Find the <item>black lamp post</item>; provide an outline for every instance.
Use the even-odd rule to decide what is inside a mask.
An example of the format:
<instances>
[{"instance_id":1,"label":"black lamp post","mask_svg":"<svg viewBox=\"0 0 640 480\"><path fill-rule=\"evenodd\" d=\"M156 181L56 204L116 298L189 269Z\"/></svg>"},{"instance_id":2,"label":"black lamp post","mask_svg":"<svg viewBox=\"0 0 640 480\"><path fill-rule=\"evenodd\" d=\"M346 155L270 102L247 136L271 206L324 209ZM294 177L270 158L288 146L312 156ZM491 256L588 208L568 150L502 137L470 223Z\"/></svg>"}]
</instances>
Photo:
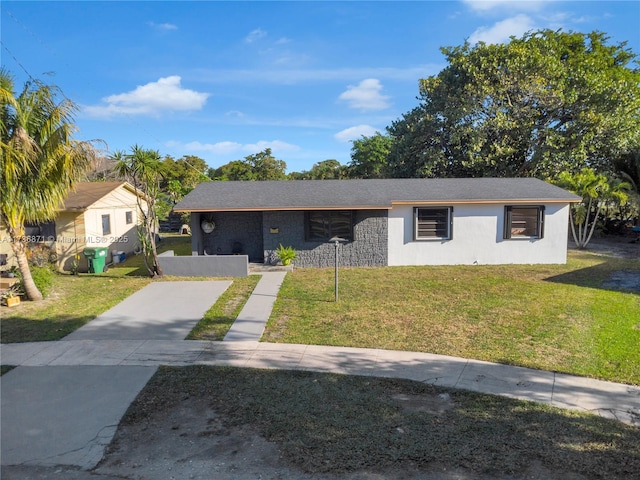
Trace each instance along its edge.
<instances>
[{"instance_id":1,"label":"black lamp post","mask_svg":"<svg viewBox=\"0 0 640 480\"><path fill-rule=\"evenodd\" d=\"M338 258L338 248L340 243L344 243L348 241L348 240L337 236L333 236L329 241L334 243L335 249L335 302L338 302L339 297L338 290L338 267L339 263Z\"/></svg>"}]
</instances>

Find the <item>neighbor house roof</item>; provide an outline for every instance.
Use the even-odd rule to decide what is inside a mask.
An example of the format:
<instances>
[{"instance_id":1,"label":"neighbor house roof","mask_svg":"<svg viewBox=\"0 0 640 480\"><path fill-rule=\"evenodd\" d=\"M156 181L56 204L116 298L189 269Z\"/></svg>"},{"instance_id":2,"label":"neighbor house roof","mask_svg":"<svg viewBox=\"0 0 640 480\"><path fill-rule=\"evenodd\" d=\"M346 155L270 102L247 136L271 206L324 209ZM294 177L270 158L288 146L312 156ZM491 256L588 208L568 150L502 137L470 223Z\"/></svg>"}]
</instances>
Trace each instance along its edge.
<instances>
[{"instance_id":1,"label":"neighbor house roof","mask_svg":"<svg viewBox=\"0 0 640 480\"><path fill-rule=\"evenodd\" d=\"M60 210L63 211L83 211L87 209L104 197L115 190L121 187L135 194L136 192L133 186L126 182L82 182L76 184L75 190L70 193L65 200L63 205Z\"/></svg>"},{"instance_id":2,"label":"neighbor house roof","mask_svg":"<svg viewBox=\"0 0 640 480\"><path fill-rule=\"evenodd\" d=\"M177 212L287 210L342 209L390 209L395 204L416 204L501 203L507 202L514 203L566 203L579 201L580 197L558 187L534 178L466 178L462 179L388 179L354 180L304 180L282 181L218 181L201 183L173 208Z\"/></svg>"}]
</instances>

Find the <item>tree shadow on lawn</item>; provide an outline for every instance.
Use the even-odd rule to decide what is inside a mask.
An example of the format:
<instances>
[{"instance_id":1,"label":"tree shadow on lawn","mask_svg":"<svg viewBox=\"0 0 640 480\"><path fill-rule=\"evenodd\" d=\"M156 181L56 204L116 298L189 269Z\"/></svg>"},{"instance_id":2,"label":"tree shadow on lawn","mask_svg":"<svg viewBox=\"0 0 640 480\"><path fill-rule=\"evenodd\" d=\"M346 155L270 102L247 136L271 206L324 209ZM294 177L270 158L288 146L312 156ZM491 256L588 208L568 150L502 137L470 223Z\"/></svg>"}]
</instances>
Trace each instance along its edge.
<instances>
[{"instance_id":1,"label":"tree shadow on lawn","mask_svg":"<svg viewBox=\"0 0 640 480\"><path fill-rule=\"evenodd\" d=\"M582 287L629 293L640 294L640 262L631 260L610 259L599 264L546 278L545 281L578 286Z\"/></svg>"},{"instance_id":2,"label":"tree shadow on lawn","mask_svg":"<svg viewBox=\"0 0 640 480\"><path fill-rule=\"evenodd\" d=\"M82 316L62 315L58 315L35 320L32 318L15 317L9 318L2 318L0 325L0 333L1 343L16 343L59 340L94 319L96 317L89 315Z\"/></svg>"}]
</instances>

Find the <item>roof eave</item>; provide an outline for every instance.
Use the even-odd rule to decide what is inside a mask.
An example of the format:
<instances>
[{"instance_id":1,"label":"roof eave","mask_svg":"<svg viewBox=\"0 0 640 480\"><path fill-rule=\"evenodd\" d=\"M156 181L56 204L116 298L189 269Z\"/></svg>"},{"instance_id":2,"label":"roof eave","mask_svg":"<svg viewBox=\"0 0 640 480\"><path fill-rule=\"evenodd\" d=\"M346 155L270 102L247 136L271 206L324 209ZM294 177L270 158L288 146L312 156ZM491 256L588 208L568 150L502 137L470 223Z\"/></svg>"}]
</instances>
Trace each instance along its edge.
<instances>
[{"instance_id":1,"label":"roof eave","mask_svg":"<svg viewBox=\"0 0 640 480\"><path fill-rule=\"evenodd\" d=\"M422 200L410 201L393 201L392 205L358 206L351 205L331 206L280 206L258 207L232 207L228 208L210 207L206 207L190 208L186 207L173 209L174 212L180 213L229 212L275 211L301 211L324 210L390 210L397 205L450 205L473 204L561 204L576 203L582 200L578 198L551 199L531 198L529 199L499 199L477 200L432 200L426 201Z\"/></svg>"}]
</instances>

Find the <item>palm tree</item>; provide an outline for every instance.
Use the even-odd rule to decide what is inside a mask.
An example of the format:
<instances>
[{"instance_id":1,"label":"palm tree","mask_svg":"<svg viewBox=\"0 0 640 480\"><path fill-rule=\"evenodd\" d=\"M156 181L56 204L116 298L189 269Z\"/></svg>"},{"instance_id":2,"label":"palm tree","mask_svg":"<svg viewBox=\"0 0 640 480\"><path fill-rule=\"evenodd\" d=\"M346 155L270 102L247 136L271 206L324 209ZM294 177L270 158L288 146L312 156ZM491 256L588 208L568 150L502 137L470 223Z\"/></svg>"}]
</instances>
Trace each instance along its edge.
<instances>
[{"instance_id":1,"label":"palm tree","mask_svg":"<svg viewBox=\"0 0 640 480\"><path fill-rule=\"evenodd\" d=\"M111 158L115 163L115 170L118 175L132 183L137 194L138 206L142 219L138 227L138 238L141 245L144 263L151 277L163 277L163 272L159 263L156 245L156 233L158 222L156 204L164 174L164 167L158 151L145 149L135 144L129 154L122 152L115 152Z\"/></svg>"},{"instance_id":2,"label":"palm tree","mask_svg":"<svg viewBox=\"0 0 640 480\"><path fill-rule=\"evenodd\" d=\"M638 213L638 207L640 207L640 146L635 146L626 152L614 161L614 167L617 173L627 182L631 185L630 195L634 200L636 207L636 216Z\"/></svg>"},{"instance_id":3,"label":"palm tree","mask_svg":"<svg viewBox=\"0 0 640 480\"><path fill-rule=\"evenodd\" d=\"M57 87L45 85L33 79L25 83L22 93L15 95L13 78L6 69L0 69L0 184L3 192L0 201L0 217L8 229L12 248L16 256L27 296L31 301L44 298L32 278L26 253L25 222L41 223L53 220L58 209L75 184L84 174L94 154L93 143L73 140L72 135L75 131L73 116L77 109L76 105L64 96Z\"/></svg>"},{"instance_id":4,"label":"palm tree","mask_svg":"<svg viewBox=\"0 0 640 480\"><path fill-rule=\"evenodd\" d=\"M590 241L595 230L598 218L607 203L625 204L628 199L629 183L607 178L604 174L596 174L591 168L585 168L574 174L567 172L562 172L559 176L558 185L565 188L582 197L582 202L571 206L569 212L570 226L574 242L579 249L584 249Z\"/></svg>"}]
</instances>

